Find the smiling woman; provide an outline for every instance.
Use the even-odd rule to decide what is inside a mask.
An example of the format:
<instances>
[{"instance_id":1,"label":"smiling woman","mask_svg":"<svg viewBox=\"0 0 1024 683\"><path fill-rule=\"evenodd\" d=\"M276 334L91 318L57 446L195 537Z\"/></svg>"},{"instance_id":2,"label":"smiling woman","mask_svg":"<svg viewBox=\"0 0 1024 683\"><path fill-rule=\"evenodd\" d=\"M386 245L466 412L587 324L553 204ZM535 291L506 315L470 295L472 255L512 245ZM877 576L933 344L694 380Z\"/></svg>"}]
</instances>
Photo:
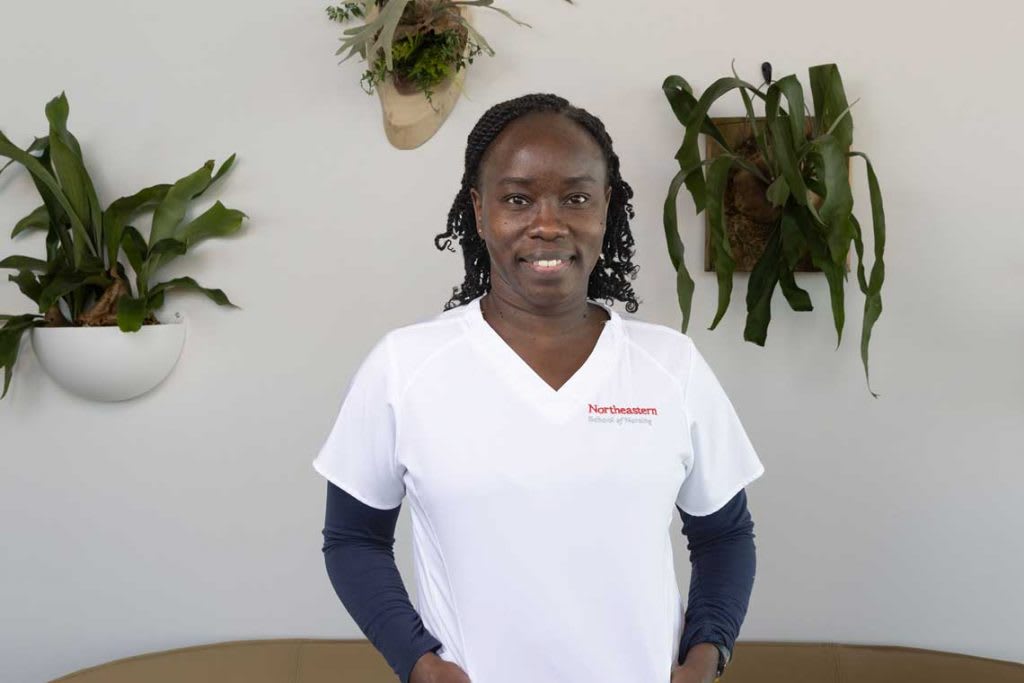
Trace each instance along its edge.
<instances>
[{"instance_id":1,"label":"smiling woman","mask_svg":"<svg viewBox=\"0 0 1024 683\"><path fill-rule=\"evenodd\" d=\"M437 247L458 239L467 265L465 281L437 316L385 333L359 367L314 466L330 482L324 532L327 570L342 602L405 683L518 683L526 681L705 683L725 666L745 613L754 575L753 529L743 488L765 471L721 385L689 337L668 327L625 317L610 306L617 299L634 313L630 188L619 175L619 161L601 121L556 95L535 94L500 103L487 111L469 134L462 184ZM399 507L407 494L411 502L419 604L410 603L394 563L393 542ZM689 607L684 610L675 574L669 525L674 506L680 511L693 565Z\"/></svg>"},{"instance_id":2,"label":"smiling woman","mask_svg":"<svg viewBox=\"0 0 1024 683\"><path fill-rule=\"evenodd\" d=\"M555 112L539 112L524 116L509 125L491 145L481 162L482 169L477 186L470 189L477 232L488 248L493 288L502 290L505 297L526 298L525 287L544 287L548 297L575 295L578 300L586 298L589 275L596 265L602 250L610 187L607 183L604 157L601 149L590 134L573 121ZM524 281L520 275L525 272L532 278Z\"/></svg>"},{"instance_id":3,"label":"smiling woman","mask_svg":"<svg viewBox=\"0 0 1024 683\"><path fill-rule=\"evenodd\" d=\"M570 260L552 270L566 275L552 283L560 293L549 292L548 306L572 290L586 298L623 301L631 314L637 311L639 305L629 280L635 279L638 268L632 262L634 242L628 221L635 216L630 202L634 191L620 176L619 161L602 121L553 94L529 94L493 106L481 118L468 137L462 184L448 216L447 231L434 237L437 249L451 249L453 239L458 240L465 260L465 280L445 306L446 310L483 294L494 284L496 289L508 285L507 296L523 296L520 274L544 273L544 266L529 266L539 260ZM515 233L525 227L531 231L526 235Z\"/></svg>"}]
</instances>

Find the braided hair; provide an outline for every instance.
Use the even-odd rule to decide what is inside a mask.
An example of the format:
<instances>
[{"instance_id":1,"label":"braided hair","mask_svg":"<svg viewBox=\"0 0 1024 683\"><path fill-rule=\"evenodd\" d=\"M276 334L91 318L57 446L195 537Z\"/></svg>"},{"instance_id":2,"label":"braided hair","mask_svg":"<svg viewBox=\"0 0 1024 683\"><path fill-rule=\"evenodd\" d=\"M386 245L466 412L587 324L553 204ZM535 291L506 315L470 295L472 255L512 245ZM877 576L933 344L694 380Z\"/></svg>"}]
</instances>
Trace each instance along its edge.
<instances>
[{"instance_id":1,"label":"braided hair","mask_svg":"<svg viewBox=\"0 0 1024 683\"><path fill-rule=\"evenodd\" d=\"M445 305L444 310L467 303L490 289L490 259L484 242L478 234L470 190L478 182L480 163L489 146L509 123L529 113L549 111L561 114L580 125L591 134L603 152L611 192L608 208L608 216L601 257L589 278L587 297L593 299L603 299L610 304L612 299L623 301L629 313L636 313L638 302L627 278L635 279L639 266L632 264L634 241L628 222L635 215L630 201L634 190L621 178L619 159L613 149L612 141L600 119L581 108L575 107L564 98L551 94L528 94L494 105L485 112L468 136L462 184L449 213L446 232L434 236L435 246L440 250L456 251L451 246L452 238L458 239L465 261L465 279L460 287L453 287L453 295Z\"/></svg>"}]
</instances>

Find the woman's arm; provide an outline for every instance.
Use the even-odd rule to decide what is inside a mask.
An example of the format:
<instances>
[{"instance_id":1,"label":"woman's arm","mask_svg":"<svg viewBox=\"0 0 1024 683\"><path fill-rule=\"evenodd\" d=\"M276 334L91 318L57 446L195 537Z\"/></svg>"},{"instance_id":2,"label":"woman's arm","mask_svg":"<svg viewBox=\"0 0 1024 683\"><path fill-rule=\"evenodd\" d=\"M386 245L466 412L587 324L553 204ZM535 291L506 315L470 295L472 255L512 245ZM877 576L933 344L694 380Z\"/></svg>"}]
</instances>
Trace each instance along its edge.
<instances>
[{"instance_id":1,"label":"woman's arm","mask_svg":"<svg viewBox=\"0 0 1024 683\"><path fill-rule=\"evenodd\" d=\"M687 536L692 568L688 602L677 662L683 664L692 647L700 643L722 644L732 652L747 610L756 568L756 559L752 518L748 511L745 491L741 489L727 504L714 513L701 517L690 515L679 508L683 524L682 533Z\"/></svg>"},{"instance_id":2,"label":"woman's arm","mask_svg":"<svg viewBox=\"0 0 1024 683\"><path fill-rule=\"evenodd\" d=\"M420 657L441 647L442 643L426 630L419 615L412 605L395 562L393 553L394 533L400 509L382 510L366 505L332 483L328 482L323 550L328 575L338 597L364 634L384 657L403 683L409 683L411 672Z\"/></svg>"}]
</instances>

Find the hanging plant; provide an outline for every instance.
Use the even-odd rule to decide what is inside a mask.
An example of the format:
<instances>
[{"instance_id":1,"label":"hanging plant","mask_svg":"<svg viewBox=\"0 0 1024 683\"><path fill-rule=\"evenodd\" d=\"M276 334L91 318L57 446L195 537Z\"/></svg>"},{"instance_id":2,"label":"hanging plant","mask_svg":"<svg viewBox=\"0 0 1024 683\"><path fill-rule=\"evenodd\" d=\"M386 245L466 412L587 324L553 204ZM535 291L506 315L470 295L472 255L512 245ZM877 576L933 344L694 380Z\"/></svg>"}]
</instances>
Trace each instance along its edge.
<instances>
[{"instance_id":1,"label":"hanging plant","mask_svg":"<svg viewBox=\"0 0 1024 683\"><path fill-rule=\"evenodd\" d=\"M0 315L0 366L4 371L2 399L7 393L23 333L38 327L116 327L127 334L161 322L153 315L164 305L166 293L184 290L198 291L219 305L237 308L220 289L205 288L187 276L156 282L157 271L205 239L228 236L239 229L246 215L219 202L189 221L184 217L191 204L230 169L235 158L232 154L215 173L213 159L174 183L154 185L113 201L103 210L77 139L67 128L70 106L63 92L45 105L50 134L36 139L25 149L16 146L0 131L0 156L10 159L0 171L15 163L27 169L43 203L15 225L10 237L36 232L45 232L45 259L15 254L0 260L0 268L16 271L7 277L34 303L38 313ZM131 224L148 210L153 212L152 226L147 239ZM123 255L134 274L134 283L119 256Z\"/></svg>"},{"instance_id":2,"label":"hanging plant","mask_svg":"<svg viewBox=\"0 0 1024 683\"><path fill-rule=\"evenodd\" d=\"M467 66L482 52L492 56L496 53L469 20L469 7L480 7L494 10L521 26L529 26L501 8L494 6L494 0L361 0L327 7L327 18L344 23L362 19L362 24L346 29L337 55L343 55L342 63L358 54L368 64L361 78L361 85L368 94L379 93L383 109L385 129L392 144L402 149L410 149L423 143L433 135L453 108L461 87ZM423 97L422 107L415 99L413 95Z\"/></svg>"},{"instance_id":3,"label":"hanging plant","mask_svg":"<svg viewBox=\"0 0 1024 683\"><path fill-rule=\"evenodd\" d=\"M384 40L377 49L378 58L371 61L361 78L361 84L366 94L373 94L378 86L389 78L393 80L398 91L404 94L419 92L433 105L434 90L472 62L486 48L470 34L469 25L456 5L449 3L399 2L385 2L383 10L376 3L367 11L360 2L350 2L327 8L328 17L336 21L345 22L369 16L371 20L361 27L346 32L355 34L344 42L337 54L349 49L349 54L342 62L353 56L354 42L370 39L368 26L379 26L378 22L400 11L401 19L394 29L389 40ZM363 47L355 50L361 54L367 48Z\"/></svg>"},{"instance_id":4,"label":"hanging plant","mask_svg":"<svg viewBox=\"0 0 1024 683\"><path fill-rule=\"evenodd\" d=\"M844 284L851 241L858 255L857 280L865 299L860 352L870 393L879 396L869 388L868 349L872 329L882 310L881 291L884 275L885 218L880 187L872 165L864 152L852 151L853 121L838 67L834 63L810 67L809 76L814 115L805 116L804 90L794 74L772 82L770 63L762 65L763 84L756 87L734 75L716 80L698 99L685 79L675 74L665 79L662 88L674 113L685 128L684 140L676 155L680 168L671 182L663 213L669 255L676 274L676 289L685 332L689 323L694 283L685 266L676 213L676 197L684 184L692 197L698 214L707 209L710 255L718 283L718 309L709 329L715 329L730 304L735 263L725 229L724 200L731 175L741 173L754 184L758 184L773 212L765 249L751 271L746 299L747 311L744 339L764 347L771 314L771 300L777 285L794 311L811 311L810 295L796 284L793 273L807 255L828 281L838 349L844 324ZM739 91L752 135L753 155L746 155L733 148L708 114L713 103L733 90ZM849 181L849 158L859 157L865 160L873 223L874 261L869 279L865 274L861 226L853 212L853 199ZM697 137L702 134L711 138L723 149L719 155L701 160ZM763 117L755 116L754 100L763 104Z\"/></svg>"}]
</instances>

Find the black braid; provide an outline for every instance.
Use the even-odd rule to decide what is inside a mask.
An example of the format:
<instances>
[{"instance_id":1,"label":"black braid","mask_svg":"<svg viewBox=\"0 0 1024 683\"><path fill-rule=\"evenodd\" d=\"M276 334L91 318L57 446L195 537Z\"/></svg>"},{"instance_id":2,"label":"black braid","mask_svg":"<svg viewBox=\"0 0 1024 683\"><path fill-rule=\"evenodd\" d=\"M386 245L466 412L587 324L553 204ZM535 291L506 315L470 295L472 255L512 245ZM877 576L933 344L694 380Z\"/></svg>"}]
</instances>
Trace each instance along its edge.
<instances>
[{"instance_id":1,"label":"black braid","mask_svg":"<svg viewBox=\"0 0 1024 683\"><path fill-rule=\"evenodd\" d=\"M465 265L465 278L461 287L453 287L453 295L445 305L445 310L464 304L488 291L490 287L490 263L486 245L477 232L470 189L476 186L480 163L489 145L510 122L526 114L543 111L556 112L579 124L590 133L602 149L605 158L611 191L602 255L588 281L588 299L604 299L610 306L613 299L625 302L628 313L636 313L639 304L627 278L635 279L639 267L632 264L634 240L628 223L635 213L629 200L634 196L631 187L621 178L619 159L613 149L612 141L601 121L587 111L572 105L564 98L551 94L528 94L493 106L485 112L468 136L462 185L453 203L447 222L447 231L434 237L435 246L440 250L456 251L451 246L452 239L457 238L462 249Z\"/></svg>"}]
</instances>

